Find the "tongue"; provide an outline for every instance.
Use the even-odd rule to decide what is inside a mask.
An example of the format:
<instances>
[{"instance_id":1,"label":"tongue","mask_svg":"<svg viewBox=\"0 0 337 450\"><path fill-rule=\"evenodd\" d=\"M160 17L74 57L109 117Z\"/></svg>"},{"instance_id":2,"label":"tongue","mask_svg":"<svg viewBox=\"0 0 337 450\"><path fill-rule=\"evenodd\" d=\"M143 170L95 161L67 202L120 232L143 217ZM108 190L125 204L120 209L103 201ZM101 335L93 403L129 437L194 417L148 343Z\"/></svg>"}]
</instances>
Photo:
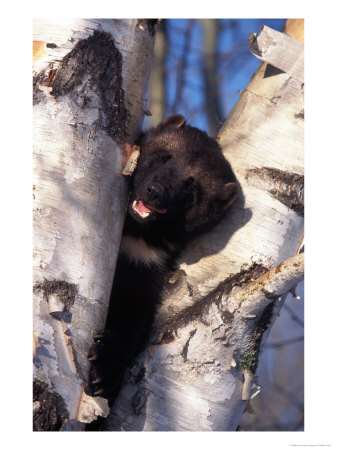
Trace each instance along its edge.
<instances>
[{"instance_id":1,"label":"tongue","mask_svg":"<svg viewBox=\"0 0 337 450\"><path fill-rule=\"evenodd\" d=\"M136 204L137 211L139 211L141 213L150 213L151 211L151 209L146 206L143 202L142 200L138 200L137 205Z\"/></svg>"},{"instance_id":2,"label":"tongue","mask_svg":"<svg viewBox=\"0 0 337 450\"><path fill-rule=\"evenodd\" d=\"M136 208L138 212L143 213L149 213L153 211L162 214L166 213L168 211L165 209L158 209L152 206L140 199L138 199L136 204Z\"/></svg>"}]
</instances>

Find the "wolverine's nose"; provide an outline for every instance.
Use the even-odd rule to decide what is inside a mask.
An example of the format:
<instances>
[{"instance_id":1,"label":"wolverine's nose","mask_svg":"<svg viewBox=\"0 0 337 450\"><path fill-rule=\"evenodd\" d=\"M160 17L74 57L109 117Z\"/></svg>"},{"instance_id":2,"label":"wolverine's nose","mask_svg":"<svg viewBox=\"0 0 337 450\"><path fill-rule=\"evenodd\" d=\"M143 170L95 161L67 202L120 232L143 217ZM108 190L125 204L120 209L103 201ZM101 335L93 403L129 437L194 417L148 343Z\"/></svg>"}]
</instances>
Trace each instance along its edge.
<instances>
[{"instance_id":1,"label":"wolverine's nose","mask_svg":"<svg viewBox=\"0 0 337 450\"><path fill-rule=\"evenodd\" d=\"M148 196L148 200L154 200L159 199L157 200L162 200L164 195L164 189L162 185L160 183L153 181L148 185L147 190Z\"/></svg>"}]
</instances>

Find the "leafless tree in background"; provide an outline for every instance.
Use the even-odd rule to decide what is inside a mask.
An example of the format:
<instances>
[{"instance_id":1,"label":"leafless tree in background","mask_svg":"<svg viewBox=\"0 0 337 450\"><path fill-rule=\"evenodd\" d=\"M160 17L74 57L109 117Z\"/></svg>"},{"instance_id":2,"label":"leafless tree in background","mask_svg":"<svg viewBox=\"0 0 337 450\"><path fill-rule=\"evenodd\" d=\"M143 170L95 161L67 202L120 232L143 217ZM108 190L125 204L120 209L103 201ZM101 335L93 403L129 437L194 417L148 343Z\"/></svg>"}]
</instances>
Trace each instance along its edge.
<instances>
[{"instance_id":1,"label":"leafless tree in background","mask_svg":"<svg viewBox=\"0 0 337 450\"><path fill-rule=\"evenodd\" d=\"M167 33L166 20L163 20L157 30L155 42L155 56L153 59L150 78L149 101L151 108L152 121L154 125L163 120L166 115L166 111L167 107L166 102L166 57L168 49L167 40Z\"/></svg>"}]
</instances>

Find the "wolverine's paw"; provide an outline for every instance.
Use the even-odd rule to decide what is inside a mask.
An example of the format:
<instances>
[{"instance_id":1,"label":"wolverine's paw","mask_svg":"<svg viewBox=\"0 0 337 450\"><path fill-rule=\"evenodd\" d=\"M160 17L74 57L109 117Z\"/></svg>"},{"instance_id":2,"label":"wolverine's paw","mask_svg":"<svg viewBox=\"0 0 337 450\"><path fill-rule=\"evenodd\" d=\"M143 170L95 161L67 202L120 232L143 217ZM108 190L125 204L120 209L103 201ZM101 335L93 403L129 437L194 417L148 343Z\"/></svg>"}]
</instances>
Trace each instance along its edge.
<instances>
[{"instance_id":1,"label":"wolverine's paw","mask_svg":"<svg viewBox=\"0 0 337 450\"><path fill-rule=\"evenodd\" d=\"M123 377L125 366L124 359L121 354L121 348L117 343L118 339L117 334L109 330L105 330L104 332L94 337L94 344L89 352L88 357L91 363L88 386L85 388L85 392L89 395L94 396L99 396L110 399L114 397L119 391Z\"/></svg>"}]
</instances>

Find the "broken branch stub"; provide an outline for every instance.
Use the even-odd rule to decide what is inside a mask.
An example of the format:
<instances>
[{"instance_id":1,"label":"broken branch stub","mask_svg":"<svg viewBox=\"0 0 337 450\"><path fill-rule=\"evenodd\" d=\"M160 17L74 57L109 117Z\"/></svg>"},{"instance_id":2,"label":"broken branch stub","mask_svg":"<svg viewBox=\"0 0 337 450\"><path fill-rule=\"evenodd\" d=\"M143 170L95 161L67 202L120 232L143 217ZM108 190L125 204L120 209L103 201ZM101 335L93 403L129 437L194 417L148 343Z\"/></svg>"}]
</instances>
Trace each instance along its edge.
<instances>
[{"instance_id":1,"label":"broken branch stub","mask_svg":"<svg viewBox=\"0 0 337 450\"><path fill-rule=\"evenodd\" d=\"M288 74L300 82L304 83L304 45L295 39L283 33L274 30L264 25L258 35L251 33L248 42L249 49L254 56Z\"/></svg>"}]
</instances>

